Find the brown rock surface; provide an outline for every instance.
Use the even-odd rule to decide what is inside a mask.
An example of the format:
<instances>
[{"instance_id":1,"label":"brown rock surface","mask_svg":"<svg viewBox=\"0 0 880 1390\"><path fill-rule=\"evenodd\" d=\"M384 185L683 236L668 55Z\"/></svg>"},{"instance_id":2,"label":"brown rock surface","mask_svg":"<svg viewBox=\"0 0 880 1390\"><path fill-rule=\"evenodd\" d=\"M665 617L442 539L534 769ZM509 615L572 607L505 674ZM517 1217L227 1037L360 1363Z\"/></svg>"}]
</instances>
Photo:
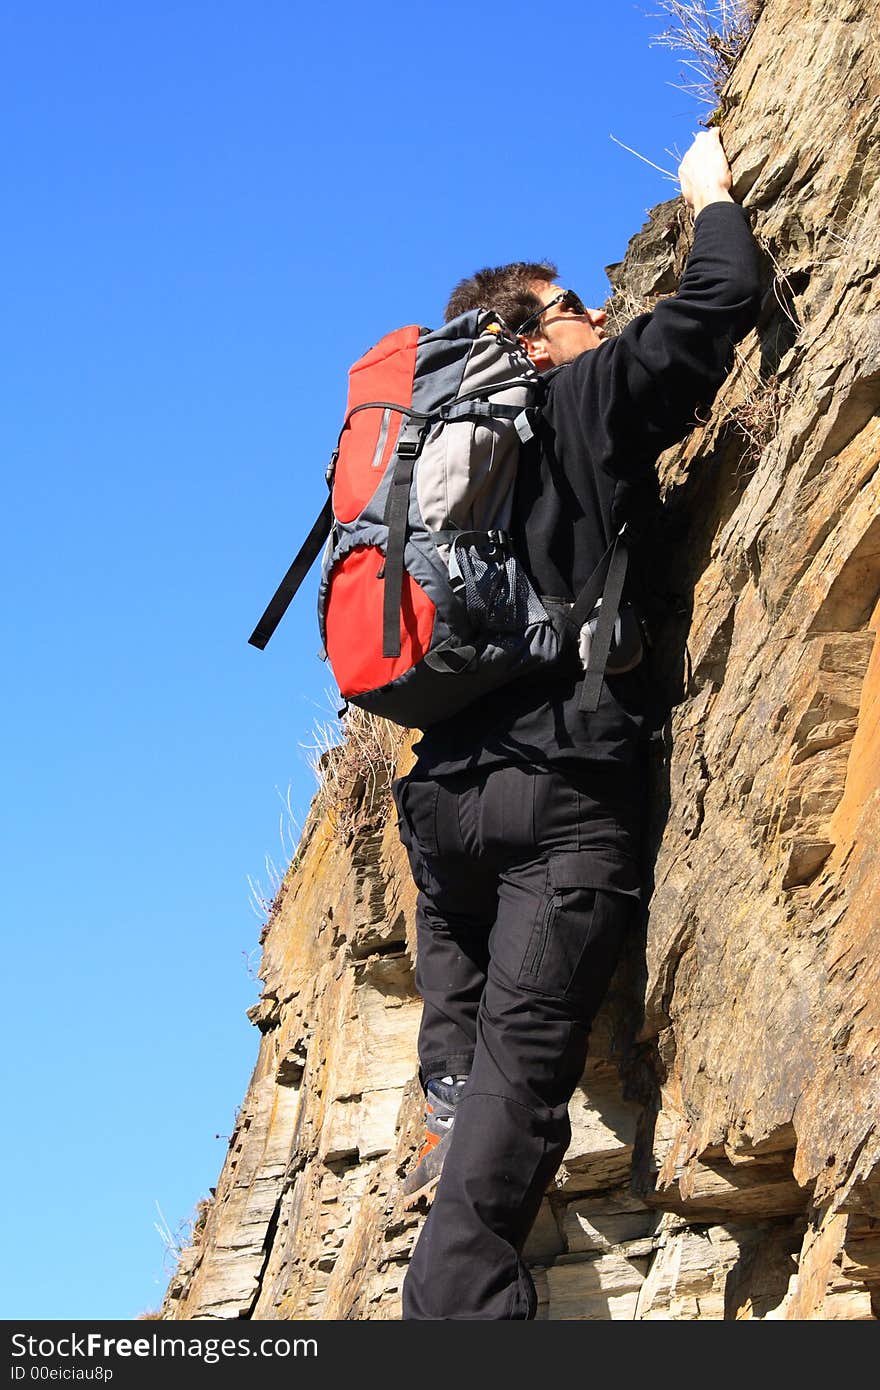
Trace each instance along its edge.
<instances>
[{"instance_id":1,"label":"brown rock surface","mask_svg":"<svg viewBox=\"0 0 880 1390\"><path fill-rule=\"evenodd\" d=\"M592 1057L572 1103L573 1141L529 1242L543 1317L568 1319L875 1318L880 1302L880 716L880 304L877 178L880 167L879 0L767 0L721 99L722 128L736 183L764 251L767 291L758 330L746 340L708 421L660 461L664 508L659 534L666 583L687 601L690 667L654 777L657 852L644 958L626 960L595 1031ZM382 785L370 801L362 780L354 782L344 828L316 804L264 935L259 1057L204 1227L170 1283L164 1317L398 1318L400 1283L422 1215L401 1210L397 1181L415 1146L421 1102L414 1074L419 1005L413 982L413 889ZM671 292L687 251L686 218L679 203L659 207L612 274L620 302ZM675 681L684 631L668 635L669 677Z\"/></svg>"}]
</instances>

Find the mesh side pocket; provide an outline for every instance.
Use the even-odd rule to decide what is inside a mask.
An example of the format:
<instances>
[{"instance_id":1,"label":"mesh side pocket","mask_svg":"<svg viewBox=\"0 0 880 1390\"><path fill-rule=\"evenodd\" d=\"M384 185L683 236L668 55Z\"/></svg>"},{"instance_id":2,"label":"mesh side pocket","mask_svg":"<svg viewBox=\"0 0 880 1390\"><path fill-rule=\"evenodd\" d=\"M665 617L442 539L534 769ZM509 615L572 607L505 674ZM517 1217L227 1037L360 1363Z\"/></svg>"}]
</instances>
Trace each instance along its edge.
<instances>
[{"instance_id":1,"label":"mesh side pocket","mask_svg":"<svg viewBox=\"0 0 880 1390\"><path fill-rule=\"evenodd\" d=\"M463 599L470 619L476 630L497 633L522 631L538 622L547 621L547 615L526 574L504 539L495 539L491 533L463 532L453 540L449 556L449 573L453 587Z\"/></svg>"}]
</instances>

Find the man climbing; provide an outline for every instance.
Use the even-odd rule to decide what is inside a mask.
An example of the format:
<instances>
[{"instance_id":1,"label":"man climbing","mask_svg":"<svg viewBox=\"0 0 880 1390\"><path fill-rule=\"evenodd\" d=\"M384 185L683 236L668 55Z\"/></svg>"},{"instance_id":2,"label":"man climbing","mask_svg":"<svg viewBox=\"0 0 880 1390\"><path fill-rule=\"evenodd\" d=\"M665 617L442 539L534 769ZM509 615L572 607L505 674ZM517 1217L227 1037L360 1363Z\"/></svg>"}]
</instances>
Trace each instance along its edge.
<instances>
[{"instance_id":1,"label":"man climbing","mask_svg":"<svg viewBox=\"0 0 880 1390\"><path fill-rule=\"evenodd\" d=\"M630 566L618 633L631 658L607 669L596 711L578 708L585 673L576 642L551 673L512 682L423 734L412 771L395 786L401 832L418 886L416 983L424 1003L418 1057L427 1110L425 1147L404 1186L408 1206L437 1187L403 1287L403 1317L410 1319L529 1319L536 1313L536 1292L520 1252L570 1138L568 1103L585 1065L589 1031L639 907L644 781L642 760L651 696L634 613L638 595ZM733 346L756 322L759 298L757 255L746 217L730 195L731 174L716 131L698 134L678 169L683 198L695 214L692 249L678 292L606 340L604 312L586 308L574 292L557 285L554 265L519 263L480 272L455 287L446 319L480 306L495 310L517 334L546 385L537 439L523 451L512 529L516 550L538 593L563 606L577 596L613 537L655 495L658 453L683 438L713 399L732 363Z\"/></svg>"}]
</instances>

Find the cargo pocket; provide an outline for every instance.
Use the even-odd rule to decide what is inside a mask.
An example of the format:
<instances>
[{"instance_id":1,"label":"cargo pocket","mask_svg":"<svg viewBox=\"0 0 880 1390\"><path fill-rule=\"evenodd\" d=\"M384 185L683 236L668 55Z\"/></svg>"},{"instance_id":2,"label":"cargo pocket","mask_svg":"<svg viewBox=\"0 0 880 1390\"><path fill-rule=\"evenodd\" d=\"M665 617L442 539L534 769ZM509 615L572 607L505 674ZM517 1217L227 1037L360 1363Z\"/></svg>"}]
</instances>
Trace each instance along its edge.
<instances>
[{"instance_id":1,"label":"cargo pocket","mask_svg":"<svg viewBox=\"0 0 880 1390\"><path fill-rule=\"evenodd\" d=\"M571 1002L579 1016L593 1017L610 983L628 927L636 920L634 899L595 886L596 868L589 855L564 853L550 857L548 893L537 916L524 955L517 982L522 988Z\"/></svg>"},{"instance_id":2,"label":"cargo pocket","mask_svg":"<svg viewBox=\"0 0 880 1390\"><path fill-rule=\"evenodd\" d=\"M397 827L400 840L405 849L410 850L412 843L410 832L403 812L402 805L403 794L406 786L406 777L391 781L391 792L395 804Z\"/></svg>"},{"instance_id":3,"label":"cargo pocket","mask_svg":"<svg viewBox=\"0 0 880 1390\"><path fill-rule=\"evenodd\" d=\"M440 788L438 783L424 780L411 780L405 777L394 784L393 792L398 811L398 825L402 842L409 851L417 847L423 855L436 856L438 852L437 841L437 810Z\"/></svg>"}]
</instances>

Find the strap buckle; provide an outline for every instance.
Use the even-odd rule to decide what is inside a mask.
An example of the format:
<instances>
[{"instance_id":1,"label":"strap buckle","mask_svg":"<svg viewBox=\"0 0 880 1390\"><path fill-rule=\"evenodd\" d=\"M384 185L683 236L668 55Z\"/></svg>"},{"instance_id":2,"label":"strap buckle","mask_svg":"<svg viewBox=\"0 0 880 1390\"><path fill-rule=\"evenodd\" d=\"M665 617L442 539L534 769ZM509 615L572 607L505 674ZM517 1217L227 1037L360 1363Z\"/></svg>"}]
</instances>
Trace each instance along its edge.
<instances>
[{"instance_id":1,"label":"strap buckle","mask_svg":"<svg viewBox=\"0 0 880 1390\"><path fill-rule=\"evenodd\" d=\"M429 421L425 421L419 425L417 430L412 422L408 421L403 428L396 447L398 457L408 460L415 460L421 453L429 427Z\"/></svg>"},{"instance_id":2,"label":"strap buckle","mask_svg":"<svg viewBox=\"0 0 880 1390\"><path fill-rule=\"evenodd\" d=\"M505 555L509 554L511 549L511 539L508 533L500 529L491 529L486 533L488 541L494 550L498 550Z\"/></svg>"}]
</instances>

